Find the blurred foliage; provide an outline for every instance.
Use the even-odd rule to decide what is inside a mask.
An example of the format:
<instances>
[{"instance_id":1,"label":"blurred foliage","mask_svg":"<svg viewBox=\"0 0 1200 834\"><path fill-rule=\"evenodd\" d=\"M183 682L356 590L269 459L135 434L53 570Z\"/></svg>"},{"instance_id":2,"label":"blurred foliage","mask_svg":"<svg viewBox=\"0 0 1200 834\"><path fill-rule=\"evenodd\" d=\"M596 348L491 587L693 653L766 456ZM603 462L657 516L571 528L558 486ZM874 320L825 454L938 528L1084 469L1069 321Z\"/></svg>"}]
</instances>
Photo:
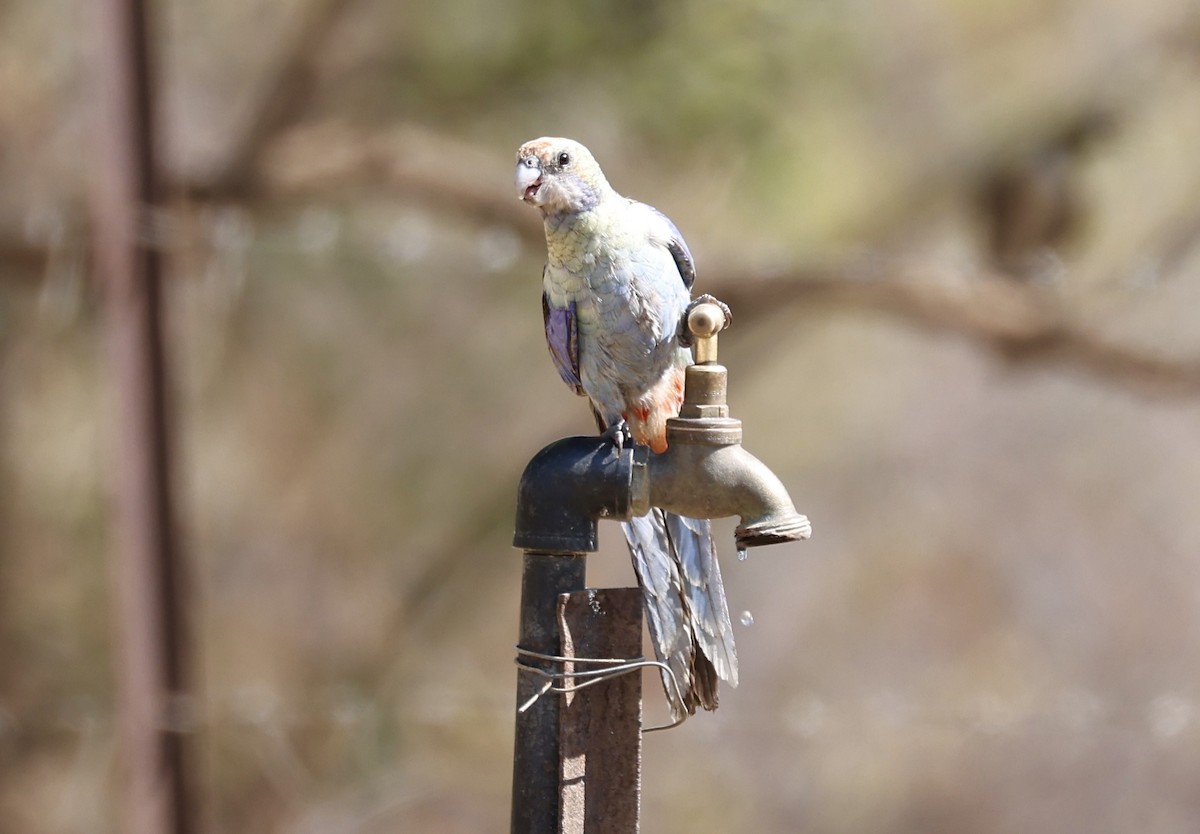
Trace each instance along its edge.
<instances>
[{"instance_id":1,"label":"blurred foliage","mask_svg":"<svg viewBox=\"0 0 1200 834\"><path fill-rule=\"evenodd\" d=\"M538 304L538 219L511 195L512 152L541 134L571 135L591 145L617 189L664 209L689 237L705 291L749 270L788 277L813 266L885 282L897 257L961 295L976 276L1037 287L1114 343L1187 363L1200 354L1200 163L1200 15L1188 0L1020 2L908 0L885 7L858 2L386 2L382 0L171 1L154 4L166 175L179 186L153 234L170 258L169 327L182 523L190 562L197 690L194 758L207 830L233 832L477 831L503 828L507 819L519 560L509 544L516 477L532 453L555 437L591 430L585 405L565 391L545 355ZM734 413L745 421L747 446L779 472L817 532L814 541L726 561L730 606L755 622L738 630L743 686L722 694L722 710L646 740L645 831L1190 831L1196 818L1200 680L1188 660L1200 649L1200 456L1194 396L1159 397L1062 363L1019 362L976 333L915 327L886 303L777 302L769 296L722 338ZM87 249L93 5L73 0L0 4L0 546L0 831L118 832L109 585L113 403ZM596 585L633 581L614 529L588 565ZM224 191L200 187L246 146L253 176ZM1062 139L1097 113L1111 122L1085 143ZM1001 181L1005 211L980 197ZM994 224L1021 221L1021 234L996 237ZM664 705L648 677L651 721Z\"/></svg>"}]
</instances>

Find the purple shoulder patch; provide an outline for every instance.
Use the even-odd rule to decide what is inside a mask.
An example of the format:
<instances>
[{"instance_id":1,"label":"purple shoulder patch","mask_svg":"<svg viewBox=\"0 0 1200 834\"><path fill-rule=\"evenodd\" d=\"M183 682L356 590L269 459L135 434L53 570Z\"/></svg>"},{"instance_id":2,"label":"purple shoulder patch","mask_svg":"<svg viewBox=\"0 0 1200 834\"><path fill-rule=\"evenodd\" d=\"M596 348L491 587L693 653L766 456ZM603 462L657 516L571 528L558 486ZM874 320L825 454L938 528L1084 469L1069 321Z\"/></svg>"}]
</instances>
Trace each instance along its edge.
<instances>
[{"instance_id":1,"label":"purple shoulder patch","mask_svg":"<svg viewBox=\"0 0 1200 834\"><path fill-rule=\"evenodd\" d=\"M580 376L578 348L578 333L575 302L570 302L566 308L553 308L543 295L543 308L546 338L553 361L563 381L579 394L583 394L582 384Z\"/></svg>"}]
</instances>

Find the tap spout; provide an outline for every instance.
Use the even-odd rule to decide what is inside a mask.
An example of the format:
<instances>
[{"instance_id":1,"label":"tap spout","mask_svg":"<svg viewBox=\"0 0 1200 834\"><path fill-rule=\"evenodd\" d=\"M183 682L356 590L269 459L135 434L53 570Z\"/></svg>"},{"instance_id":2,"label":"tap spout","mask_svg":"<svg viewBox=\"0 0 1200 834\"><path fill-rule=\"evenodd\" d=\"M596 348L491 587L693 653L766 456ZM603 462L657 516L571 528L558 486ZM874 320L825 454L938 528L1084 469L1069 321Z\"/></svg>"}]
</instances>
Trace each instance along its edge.
<instances>
[{"instance_id":1,"label":"tap spout","mask_svg":"<svg viewBox=\"0 0 1200 834\"><path fill-rule=\"evenodd\" d=\"M811 526L807 518L797 512L791 499L778 477L764 464L740 445L740 420L706 420L699 431L684 425L688 420L673 421L669 430L673 436L665 453L649 456L646 462L649 486L648 503L688 517L702 518L739 517L741 522L734 532L738 547L743 548L806 539L811 536Z\"/></svg>"}]
</instances>

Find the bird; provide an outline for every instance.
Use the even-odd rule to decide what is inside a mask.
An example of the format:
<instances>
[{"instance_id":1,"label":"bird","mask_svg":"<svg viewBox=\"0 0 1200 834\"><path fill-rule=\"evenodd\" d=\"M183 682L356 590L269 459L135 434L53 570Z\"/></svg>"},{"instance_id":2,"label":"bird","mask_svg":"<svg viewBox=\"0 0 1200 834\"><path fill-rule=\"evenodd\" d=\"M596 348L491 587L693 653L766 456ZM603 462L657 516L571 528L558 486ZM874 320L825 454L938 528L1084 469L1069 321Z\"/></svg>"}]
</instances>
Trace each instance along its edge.
<instances>
[{"instance_id":1,"label":"bird","mask_svg":"<svg viewBox=\"0 0 1200 834\"><path fill-rule=\"evenodd\" d=\"M696 272L692 255L676 225L657 209L619 194L610 184L590 151L576 140L546 136L522 144L517 152L515 183L518 198L541 211L548 253L542 280L542 309L548 349L563 383L588 400L600 431L620 448L627 442L644 444L657 454L667 450L666 420L678 415L683 398L685 369L693 361L680 323L689 306ZM719 680L737 686L738 672L735 644L709 520L688 518L654 507L647 515L632 518L622 524L644 600L648 627L658 660L668 667L661 673L673 719L677 722L703 708L717 709Z\"/></svg>"}]
</instances>

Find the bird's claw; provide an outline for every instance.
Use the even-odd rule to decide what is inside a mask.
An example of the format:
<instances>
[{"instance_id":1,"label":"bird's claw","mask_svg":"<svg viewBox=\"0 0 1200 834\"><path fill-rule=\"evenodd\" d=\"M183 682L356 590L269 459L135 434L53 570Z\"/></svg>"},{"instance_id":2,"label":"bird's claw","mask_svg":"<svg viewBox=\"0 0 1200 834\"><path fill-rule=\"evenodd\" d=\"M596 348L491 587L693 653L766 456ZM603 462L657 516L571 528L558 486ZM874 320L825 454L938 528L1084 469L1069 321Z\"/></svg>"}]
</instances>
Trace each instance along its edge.
<instances>
[{"instance_id":1,"label":"bird's claw","mask_svg":"<svg viewBox=\"0 0 1200 834\"><path fill-rule=\"evenodd\" d=\"M625 445L633 445L633 440L632 435L626 421L622 419L605 430L601 436L613 442L619 454L624 449Z\"/></svg>"},{"instance_id":2,"label":"bird's claw","mask_svg":"<svg viewBox=\"0 0 1200 834\"><path fill-rule=\"evenodd\" d=\"M702 294L691 301L685 310L680 320L677 330L677 340L681 346L690 348L694 342L693 336L688 327L688 320L692 311L701 304L710 303L719 307L723 312L725 319L722 329L728 328L732 321L732 314L729 306L710 294Z\"/></svg>"}]
</instances>

